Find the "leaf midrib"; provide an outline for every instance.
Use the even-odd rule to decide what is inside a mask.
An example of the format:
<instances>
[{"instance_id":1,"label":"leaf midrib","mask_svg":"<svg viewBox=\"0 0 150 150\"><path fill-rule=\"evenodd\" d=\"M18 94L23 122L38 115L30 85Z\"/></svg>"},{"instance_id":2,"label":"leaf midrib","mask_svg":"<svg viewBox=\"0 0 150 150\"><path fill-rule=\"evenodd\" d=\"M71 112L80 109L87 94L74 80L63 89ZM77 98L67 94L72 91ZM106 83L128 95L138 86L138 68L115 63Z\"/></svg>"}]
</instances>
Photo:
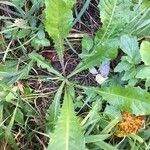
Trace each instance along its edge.
<instances>
[{"instance_id":1,"label":"leaf midrib","mask_svg":"<svg viewBox=\"0 0 150 150\"><path fill-rule=\"evenodd\" d=\"M101 39L99 43L96 45L100 45L105 37L105 35L106 35L109 28L113 19L113 18L116 8L118 0L116 0L114 4L114 5L110 19L104 34Z\"/></svg>"},{"instance_id":2,"label":"leaf midrib","mask_svg":"<svg viewBox=\"0 0 150 150\"><path fill-rule=\"evenodd\" d=\"M68 107L66 111L67 116L66 114L67 118L66 119L66 148L64 149L69 150L69 132L70 124L69 126L70 120L69 122L70 118L69 107L69 103L68 99L69 101L68 95L67 93L67 98L66 99L67 103L67 107Z\"/></svg>"},{"instance_id":3,"label":"leaf midrib","mask_svg":"<svg viewBox=\"0 0 150 150\"><path fill-rule=\"evenodd\" d=\"M150 100L149 102L144 100L143 102L141 98L141 100L139 99L131 98L124 96L123 96L119 94L117 95L118 94L114 94L102 91L98 91L96 92L101 93L107 95L109 94L110 96L114 96L122 98L123 100L127 99L131 101L134 101L132 100L137 101L148 103L150 104Z\"/></svg>"}]
</instances>

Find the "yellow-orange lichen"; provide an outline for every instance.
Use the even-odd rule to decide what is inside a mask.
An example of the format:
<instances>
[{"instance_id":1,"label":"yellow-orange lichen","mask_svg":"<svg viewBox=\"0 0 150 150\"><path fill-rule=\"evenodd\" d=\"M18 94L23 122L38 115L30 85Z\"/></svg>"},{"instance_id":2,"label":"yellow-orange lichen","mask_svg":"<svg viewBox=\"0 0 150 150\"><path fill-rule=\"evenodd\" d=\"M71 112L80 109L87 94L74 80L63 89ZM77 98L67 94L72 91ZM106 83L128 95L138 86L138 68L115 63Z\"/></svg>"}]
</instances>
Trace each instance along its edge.
<instances>
[{"instance_id":1,"label":"yellow-orange lichen","mask_svg":"<svg viewBox=\"0 0 150 150\"><path fill-rule=\"evenodd\" d=\"M136 134L139 130L144 124L145 123L145 119L144 116L141 115L137 116L133 114L131 114L127 112L123 112L122 115L122 121L120 121L117 125L117 132L116 130L115 135L119 137L123 137L130 134Z\"/></svg>"}]
</instances>

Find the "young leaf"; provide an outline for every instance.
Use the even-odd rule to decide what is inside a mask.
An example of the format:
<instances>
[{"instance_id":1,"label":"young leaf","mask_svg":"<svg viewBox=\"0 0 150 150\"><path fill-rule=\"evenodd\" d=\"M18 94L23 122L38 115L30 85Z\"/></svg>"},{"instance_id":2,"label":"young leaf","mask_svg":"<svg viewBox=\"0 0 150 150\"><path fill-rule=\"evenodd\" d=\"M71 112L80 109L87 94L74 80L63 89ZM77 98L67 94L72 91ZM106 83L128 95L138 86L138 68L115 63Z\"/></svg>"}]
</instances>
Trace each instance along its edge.
<instances>
[{"instance_id":1,"label":"young leaf","mask_svg":"<svg viewBox=\"0 0 150 150\"><path fill-rule=\"evenodd\" d=\"M57 150L85 150L85 144L84 137L82 133L81 128L79 124L78 120L75 114L73 106L73 102L69 92L67 89L65 92L64 100L60 116L57 123L55 131L52 136L50 140L49 147L48 145L48 150L52 150L50 149Z\"/></svg>"},{"instance_id":2,"label":"young leaf","mask_svg":"<svg viewBox=\"0 0 150 150\"><path fill-rule=\"evenodd\" d=\"M59 56L61 62L63 59L63 55L64 51L63 42L64 40L67 36L72 27L72 23L73 19L72 10L73 5L75 2L75 0L46 0L45 2L46 6L45 13L45 26L46 30L52 38L54 40L56 49Z\"/></svg>"},{"instance_id":3,"label":"young leaf","mask_svg":"<svg viewBox=\"0 0 150 150\"><path fill-rule=\"evenodd\" d=\"M117 86L109 86L111 87L106 87L101 89L97 91L101 96L111 104L118 110L122 111L126 111L130 112L134 114L141 115L146 115L150 114L150 94L147 92L140 88L128 86L127 87Z\"/></svg>"},{"instance_id":4,"label":"young leaf","mask_svg":"<svg viewBox=\"0 0 150 150\"><path fill-rule=\"evenodd\" d=\"M150 65L150 42L146 41L143 41L141 45L140 51L142 59L142 60L145 64L146 65Z\"/></svg>"},{"instance_id":5,"label":"young leaf","mask_svg":"<svg viewBox=\"0 0 150 150\"><path fill-rule=\"evenodd\" d=\"M46 38L45 33L42 29L40 29L37 34L37 38L36 36L33 40L32 38L31 44L37 51L38 49L39 51L40 47L46 47L50 46L50 41Z\"/></svg>"},{"instance_id":6,"label":"young leaf","mask_svg":"<svg viewBox=\"0 0 150 150\"><path fill-rule=\"evenodd\" d=\"M135 64L138 64L141 60L139 48L138 44L137 39L136 37L132 37L127 35L122 35L124 36L121 36L120 42L120 46L121 50L125 53L132 59Z\"/></svg>"}]
</instances>

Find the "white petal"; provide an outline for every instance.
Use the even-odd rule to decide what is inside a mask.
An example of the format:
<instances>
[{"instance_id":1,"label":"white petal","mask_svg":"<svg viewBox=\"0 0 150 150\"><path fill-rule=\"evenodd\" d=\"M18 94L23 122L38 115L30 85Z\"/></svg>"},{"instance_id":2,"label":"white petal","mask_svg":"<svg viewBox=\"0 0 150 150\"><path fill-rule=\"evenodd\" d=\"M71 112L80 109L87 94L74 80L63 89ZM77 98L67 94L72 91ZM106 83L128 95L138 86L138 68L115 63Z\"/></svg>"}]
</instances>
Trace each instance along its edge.
<instances>
[{"instance_id":1,"label":"white petal","mask_svg":"<svg viewBox=\"0 0 150 150\"><path fill-rule=\"evenodd\" d=\"M90 67L89 72L94 75L98 74L98 72L95 67L91 68Z\"/></svg>"},{"instance_id":2,"label":"white petal","mask_svg":"<svg viewBox=\"0 0 150 150\"><path fill-rule=\"evenodd\" d=\"M96 77L96 79L94 79L98 82L97 83L101 84L105 82L108 78L106 77L105 79L101 74L97 74Z\"/></svg>"}]
</instances>

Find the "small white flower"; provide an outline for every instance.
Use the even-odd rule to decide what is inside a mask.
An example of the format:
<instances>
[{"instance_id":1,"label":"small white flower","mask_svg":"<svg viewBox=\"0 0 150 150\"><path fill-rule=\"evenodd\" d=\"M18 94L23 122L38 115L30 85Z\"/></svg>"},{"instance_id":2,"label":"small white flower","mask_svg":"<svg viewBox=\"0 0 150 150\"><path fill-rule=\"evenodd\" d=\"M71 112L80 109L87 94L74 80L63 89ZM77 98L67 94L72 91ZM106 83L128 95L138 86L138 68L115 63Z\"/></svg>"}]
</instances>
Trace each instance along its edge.
<instances>
[{"instance_id":1,"label":"small white flower","mask_svg":"<svg viewBox=\"0 0 150 150\"><path fill-rule=\"evenodd\" d=\"M100 85L104 83L108 78L109 77L103 77L101 74L97 74L95 78L96 82L100 84Z\"/></svg>"},{"instance_id":2,"label":"small white flower","mask_svg":"<svg viewBox=\"0 0 150 150\"><path fill-rule=\"evenodd\" d=\"M94 75L98 74L98 72L95 67L91 68L90 67L89 72Z\"/></svg>"}]
</instances>

